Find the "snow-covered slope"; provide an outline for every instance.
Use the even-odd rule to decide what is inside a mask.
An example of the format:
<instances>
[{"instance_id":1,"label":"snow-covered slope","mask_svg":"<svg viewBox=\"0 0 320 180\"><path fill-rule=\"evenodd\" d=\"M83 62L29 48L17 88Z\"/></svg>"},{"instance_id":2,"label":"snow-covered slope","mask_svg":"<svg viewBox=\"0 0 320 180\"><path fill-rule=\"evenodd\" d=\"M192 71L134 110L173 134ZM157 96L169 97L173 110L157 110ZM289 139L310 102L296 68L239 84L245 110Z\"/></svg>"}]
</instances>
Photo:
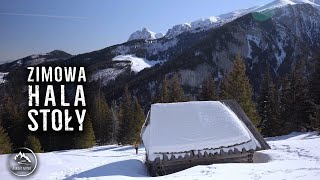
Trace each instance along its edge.
<instances>
[{"instance_id":1,"label":"snow-covered slope","mask_svg":"<svg viewBox=\"0 0 320 180\"><path fill-rule=\"evenodd\" d=\"M94 73L90 78L90 81L97 81L101 80L102 84L105 85L106 85L111 81L116 79L116 77L125 71L125 69L119 68L105 68L107 69L102 69L95 72Z\"/></svg>"},{"instance_id":2,"label":"snow-covered slope","mask_svg":"<svg viewBox=\"0 0 320 180\"><path fill-rule=\"evenodd\" d=\"M145 153L144 148L140 147L138 156L132 147L126 146L119 146L113 145L96 147L87 149L59 151L54 152L37 154L39 162L37 169L28 179L104 179L108 180L113 179L117 179L121 180L126 179L176 179L191 180L195 179L208 180L216 179L221 180L229 179L250 180L260 179L267 180L290 180L294 179L309 180L318 180L320 176L320 137L313 133L293 133L289 135L266 139L273 149L255 153L254 159L254 163L244 164L246 163L230 164L218 164L198 166L173 174L161 177L152 178L148 176L147 170L144 164ZM7 155L0 155L0 175L1 179L12 180L10 179L18 179L10 173L7 166Z\"/></svg>"},{"instance_id":3,"label":"snow-covered slope","mask_svg":"<svg viewBox=\"0 0 320 180\"><path fill-rule=\"evenodd\" d=\"M213 16L208 18L204 18L193 21L189 23L185 23L176 25L169 29L166 34L165 37L170 38L174 37L185 32L189 32L194 33L202 31L205 31L209 29L219 27L239 17L254 11L257 7L252 7L254 8L242 9L238 10L225 14L224 14L217 16Z\"/></svg>"},{"instance_id":4,"label":"snow-covered slope","mask_svg":"<svg viewBox=\"0 0 320 180\"><path fill-rule=\"evenodd\" d=\"M255 9L259 11L263 10L277 8L282 7L288 5L292 5L297 4L291 0L276 0L272 2L261 7L260 7L257 9Z\"/></svg>"},{"instance_id":5,"label":"snow-covered slope","mask_svg":"<svg viewBox=\"0 0 320 180\"><path fill-rule=\"evenodd\" d=\"M5 83L5 77L8 73L7 72L5 73L0 72L0 84Z\"/></svg>"},{"instance_id":6,"label":"snow-covered slope","mask_svg":"<svg viewBox=\"0 0 320 180\"><path fill-rule=\"evenodd\" d=\"M269 10L271 9L283 7L289 5L302 4L307 3L305 4L309 4L315 7L319 7L320 5L320 1L316 0L276 0L270 3L260 7L254 10L255 11L260 11Z\"/></svg>"},{"instance_id":7,"label":"snow-covered slope","mask_svg":"<svg viewBox=\"0 0 320 180\"><path fill-rule=\"evenodd\" d=\"M137 57L134 55L120 55L113 58L113 61L127 61L131 62L131 70L137 73L146 68L149 68L155 65L160 63L162 61L153 60L149 60L142 58Z\"/></svg>"},{"instance_id":8,"label":"snow-covered slope","mask_svg":"<svg viewBox=\"0 0 320 180\"><path fill-rule=\"evenodd\" d=\"M165 37L169 38L174 37L184 32L191 30L191 25L188 23L183 23L185 24L181 24L173 26L172 28L168 30L165 36Z\"/></svg>"}]
</instances>

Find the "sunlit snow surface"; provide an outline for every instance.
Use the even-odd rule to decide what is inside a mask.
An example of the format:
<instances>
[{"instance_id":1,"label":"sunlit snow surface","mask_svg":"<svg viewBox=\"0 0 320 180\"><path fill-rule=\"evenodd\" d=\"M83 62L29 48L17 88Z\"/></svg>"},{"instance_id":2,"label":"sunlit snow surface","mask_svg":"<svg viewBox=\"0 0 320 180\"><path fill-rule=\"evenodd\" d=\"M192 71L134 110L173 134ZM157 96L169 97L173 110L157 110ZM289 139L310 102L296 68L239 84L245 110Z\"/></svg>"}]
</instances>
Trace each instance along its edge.
<instances>
[{"instance_id":1,"label":"sunlit snow surface","mask_svg":"<svg viewBox=\"0 0 320 180\"><path fill-rule=\"evenodd\" d=\"M147 68L149 68L155 65L160 63L162 61L155 60L155 61L137 57L134 55L120 55L113 58L113 61L130 61L131 63L131 70L135 72L139 72L144 69Z\"/></svg>"},{"instance_id":2,"label":"sunlit snow surface","mask_svg":"<svg viewBox=\"0 0 320 180\"><path fill-rule=\"evenodd\" d=\"M244 148L248 151L251 149L255 150L256 148L261 146L251 133L234 112L225 105L219 101L203 101L199 102L193 101L195 102L173 103L166 103L152 104L150 112L150 121L148 126L143 130L142 137L148 157L152 161L158 157L161 159L164 158L158 152L169 152L177 158L180 156L184 157L186 153L178 153L195 150L195 154L199 153L204 154L203 149L208 149L206 153L219 153L222 148L226 152L230 150L234 151L235 148L240 151Z\"/></svg>"},{"instance_id":3,"label":"sunlit snow surface","mask_svg":"<svg viewBox=\"0 0 320 180\"><path fill-rule=\"evenodd\" d=\"M219 179L223 180L230 179L244 180L253 179L262 179L269 180L286 179L290 180L295 179L312 179L316 180L320 179L320 137L315 135L315 133L293 133L288 135L274 138L268 138L267 140L272 149L259 152L255 154L254 161L258 163L246 164L242 163L236 164L218 164L198 166L173 174L153 179L181 179L185 180L202 179ZM139 154L135 155L135 150L128 146L123 146L109 145L80 150L71 150L37 154L39 162L37 170L27 179L107 179L151 179L148 175L147 171L144 165L144 152L143 148L139 148ZM0 155L0 177L7 180L16 179L9 171L7 165L7 155Z\"/></svg>"}]
</instances>

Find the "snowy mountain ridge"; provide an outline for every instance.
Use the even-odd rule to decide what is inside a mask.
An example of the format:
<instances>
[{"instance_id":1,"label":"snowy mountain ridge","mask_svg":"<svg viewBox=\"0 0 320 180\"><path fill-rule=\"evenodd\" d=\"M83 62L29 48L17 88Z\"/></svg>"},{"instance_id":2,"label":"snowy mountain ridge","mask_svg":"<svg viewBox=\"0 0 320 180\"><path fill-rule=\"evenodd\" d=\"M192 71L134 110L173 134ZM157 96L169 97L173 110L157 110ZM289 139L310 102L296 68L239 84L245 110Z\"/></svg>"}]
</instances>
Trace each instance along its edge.
<instances>
[{"instance_id":1,"label":"snowy mountain ridge","mask_svg":"<svg viewBox=\"0 0 320 180\"><path fill-rule=\"evenodd\" d=\"M140 33L153 40L141 40L126 42L99 50L74 56L69 55L50 57L46 57L42 63L46 63L50 59L56 59L54 63L82 64L91 66L90 81L96 81L100 80L107 89L107 98L119 98L121 93L114 95L112 89L115 85L120 90L122 85L132 80L135 87L131 90L137 94L151 93L144 101L148 103L156 91L156 84L161 80L157 77L171 77L172 73L177 73L183 86L190 88L186 93L191 95L199 89L205 77L212 74L216 80L221 80L226 73L230 70L233 64L233 58L237 54L244 58L254 90L258 89L260 85L261 73L266 66L266 61L273 70L273 76L280 77L289 72L297 61L302 59L306 61L308 73L312 72L313 62L320 46L320 12L318 7L319 1L299 1L278 0L268 5L235 11L215 17L199 20L192 23L186 23L172 27L163 38L157 39L156 34L144 28ZM6 74L0 74L0 82L7 82L11 76L7 76L13 69L41 63L42 55L33 55L13 62L0 65L0 71ZM260 13L247 13L250 12L257 12L258 9ZM138 34L133 38L139 38Z\"/></svg>"},{"instance_id":2,"label":"snowy mountain ridge","mask_svg":"<svg viewBox=\"0 0 320 180\"><path fill-rule=\"evenodd\" d=\"M315 7L319 8L320 6L320 1L318 0L276 0L272 2L263 6L257 8L255 11L260 11L269 10L271 9L283 7L288 5L305 4L309 4Z\"/></svg>"},{"instance_id":3,"label":"snowy mountain ridge","mask_svg":"<svg viewBox=\"0 0 320 180\"><path fill-rule=\"evenodd\" d=\"M47 53L34 54L8 63L2 64L4 65L0 68L0 72L8 72L13 68L17 67L34 66L42 63L55 61L60 60L64 60L72 57L72 55L63 51L59 50L55 50Z\"/></svg>"},{"instance_id":4,"label":"snowy mountain ridge","mask_svg":"<svg viewBox=\"0 0 320 180\"><path fill-rule=\"evenodd\" d=\"M240 10L219 16L222 18L228 19L229 23L221 22L222 26L203 31L202 28L198 28L195 33L192 33L192 27L191 23L186 23L174 26L163 38L150 41L138 41L120 44L109 49L104 52L109 55L109 61L118 56L133 55L139 58L151 60L163 60L165 63L140 73L136 73L134 79L139 79L143 78L146 83L145 87L137 84L133 90L139 94L149 92L151 95L158 90L152 85L161 81L155 77L163 76L171 77L172 72L177 73L183 86L198 89L206 76L212 73L215 79L220 79L232 68L234 55L238 54L244 58L254 90L258 90L260 85L261 73L266 66L265 63L268 62L269 68L275 70L271 73L276 77L280 78L291 70L294 65L297 61L302 59L311 67L320 45L320 12L318 6L307 3L298 3L291 1L274 1L274 3L267 5L244 10ZM211 22L216 25L220 22L219 18L211 18L207 23L208 28ZM127 63L126 70L123 74L130 72L129 68L132 63ZM109 81L106 86L116 86L115 82ZM312 68L307 68L307 73L312 72ZM109 78L100 77L104 80ZM258 14L255 10L259 9Z\"/></svg>"},{"instance_id":5,"label":"snowy mountain ridge","mask_svg":"<svg viewBox=\"0 0 320 180\"><path fill-rule=\"evenodd\" d=\"M175 25L167 31L168 32L164 35L161 33L156 33L144 28L131 34L128 41L139 39L150 40L158 39L164 37L168 38L172 38L181 34L185 32L189 32L193 33L201 31L205 31L212 28L219 27L237 18L249 13L265 11L290 5L301 4L309 4L319 9L320 7L320 0L276 0L263 6L259 6L246 9L241 9L217 16L213 16L208 18L203 18L192 22Z\"/></svg>"}]
</instances>

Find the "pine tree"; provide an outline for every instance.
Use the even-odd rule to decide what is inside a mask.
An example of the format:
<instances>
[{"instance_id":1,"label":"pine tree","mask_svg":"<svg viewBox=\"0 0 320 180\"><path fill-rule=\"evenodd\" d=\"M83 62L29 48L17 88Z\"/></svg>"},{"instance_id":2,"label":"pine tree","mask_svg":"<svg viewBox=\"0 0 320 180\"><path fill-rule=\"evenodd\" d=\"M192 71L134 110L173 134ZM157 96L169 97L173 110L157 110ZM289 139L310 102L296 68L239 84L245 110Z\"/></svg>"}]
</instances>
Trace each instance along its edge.
<instances>
[{"instance_id":1,"label":"pine tree","mask_svg":"<svg viewBox=\"0 0 320 180\"><path fill-rule=\"evenodd\" d=\"M24 104L26 104L25 91L25 82L26 71L22 68L10 72L10 79L5 85L0 88L2 90L1 98L0 113L1 125L5 130L8 135L13 147L13 148L22 147L26 136L29 130L26 127L29 119L25 117L26 111Z\"/></svg>"},{"instance_id":2,"label":"pine tree","mask_svg":"<svg viewBox=\"0 0 320 180\"><path fill-rule=\"evenodd\" d=\"M214 83L214 81L211 75L210 75L203 81L202 86L202 88L200 94L200 99L204 101L212 101L217 100L217 92L216 94L217 90L216 87Z\"/></svg>"},{"instance_id":3,"label":"pine tree","mask_svg":"<svg viewBox=\"0 0 320 180\"><path fill-rule=\"evenodd\" d=\"M24 109L21 108L21 106L17 106L17 102L15 100L15 96L8 95L4 97L4 103L3 108L0 113L2 124L3 126L6 130L10 139L13 144L13 147L19 147L23 146L24 142L24 138L20 138L26 136L27 131L26 127L26 123L24 115Z\"/></svg>"},{"instance_id":4,"label":"pine tree","mask_svg":"<svg viewBox=\"0 0 320 180\"><path fill-rule=\"evenodd\" d=\"M310 87L309 85L310 93L311 97L315 104L320 104L320 57L318 57L316 63L315 68L310 81Z\"/></svg>"},{"instance_id":5,"label":"pine tree","mask_svg":"<svg viewBox=\"0 0 320 180\"><path fill-rule=\"evenodd\" d=\"M269 93L270 91L271 82L270 77L269 71L265 73L263 77L260 90L257 107L258 112L261 118L261 120L259 126L258 126L261 130L261 134L265 136L271 136L272 129L271 128L270 112L271 108L271 97L270 99L271 94Z\"/></svg>"},{"instance_id":6,"label":"pine tree","mask_svg":"<svg viewBox=\"0 0 320 180\"><path fill-rule=\"evenodd\" d=\"M309 115L312 127L314 129L320 132L320 57L318 57L316 63L315 68L309 83L309 88L311 103L311 111L310 115Z\"/></svg>"},{"instance_id":7,"label":"pine tree","mask_svg":"<svg viewBox=\"0 0 320 180\"><path fill-rule=\"evenodd\" d=\"M141 143L141 139L140 135L142 126L144 122L145 118L143 111L136 97L134 100L134 111L133 120L131 124L130 135L130 144L132 144L136 150L136 155L138 152L138 148Z\"/></svg>"},{"instance_id":8,"label":"pine tree","mask_svg":"<svg viewBox=\"0 0 320 180\"><path fill-rule=\"evenodd\" d=\"M113 115L111 110L108 105L106 101L105 102L105 112L106 116L105 116L106 118L104 122L105 122L104 127L105 127L104 130L103 141L104 144L109 143L111 140L113 132Z\"/></svg>"},{"instance_id":9,"label":"pine tree","mask_svg":"<svg viewBox=\"0 0 320 180\"><path fill-rule=\"evenodd\" d=\"M181 86L177 75L174 75L172 79L172 87L170 95L170 102L182 102L186 100L186 98L183 90Z\"/></svg>"},{"instance_id":10,"label":"pine tree","mask_svg":"<svg viewBox=\"0 0 320 180\"><path fill-rule=\"evenodd\" d=\"M290 91L291 105L291 109L289 109L290 114L289 115L288 119L287 119L290 125L291 131L299 131L309 129L310 124L309 119L309 110L310 106L309 102L310 102L308 89L308 85L306 79L305 80L304 62L302 61L297 61L295 66L293 70L290 75Z\"/></svg>"},{"instance_id":11,"label":"pine tree","mask_svg":"<svg viewBox=\"0 0 320 180\"><path fill-rule=\"evenodd\" d=\"M291 89L291 95L292 93L294 111L292 115L295 125L294 130L298 131L302 130L309 129L310 124L309 119L309 107L310 109L309 99L308 84L305 77L305 65L303 61L297 61L296 65L292 74L291 81L292 88Z\"/></svg>"},{"instance_id":12,"label":"pine tree","mask_svg":"<svg viewBox=\"0 0 320 180\"><path fill-rule=\"evenodd\" d=\"M320 105L315 104L312 100L311 104L312 106L312 110L309 116L312 129L318 131L320 134Z\"/></svg>"},{"instance_id":13,"label":"pine tree","mask_svg":"<svg viewBox=\"0 0 320 180\"><path fill-rule=\"evenodd\" d=\"M36 136L30 135L27 138L26 143L25 141L25 145L28 149L29 148L35 152L36 153L40 153L45 152L42 149L42 147L40 141Z\"/></svg>"},{"instance_id":14,"label":"pine tree","mask_svg":"<svg viewBox=\"0 0 320 180\"><path fill-rule=\"evenodd\" d=\"M5 130L1 125L0 128L0 154L4 154L11 153L12 149L12 143L11 143L8 135L5 131Z\"/></svg>"},{"instance_id":15,"label":"pine tree","mask_svg":"<svg viewBox=\"0 0 320 180\"><path fill-rule=\"evenodd\" d=\"M89 148L95 145L96 144L95 135L93 129L93 128L89 114L87 114L83 123L83 131L77 132L75 135L75 137L74 148L78 149Z\"/></svg>"},{"instance_id":16,"label":"pine tree","mask_svg":"<svg viewBox=\"0 0 320 180\"><path fill-rule=\"evenodd\" d=\"M157 102L161 103L165 103L169 102L169 92L168 83L166 79L167 78L164 78L161 83L161 87L159 89L159 94L160 94L158 99Z\"/></svg>"},{"instance_id":17,"label":"pine tree","mask_svg":"<svg viewBox=\"0 0 320 180\"><path fill-rule=\"evenodd\" d=\"M116 101L112 101L111 108L111 117L112 121L111 124L112 130L111 139L111 143L115 143L117 140L118 133L119 129L119 117L118 110L117 106Z\"/></svg>"},{"instance_id":18,"label":"pine tree","mask_svg":"<svg viewBox=\"0 0 320 180\"><path fill-rule=\"evenodd\" d=\"M300 131L309 130L311 126L310 118L311 104L309 95L308 90L308 86L307 82L305 78L304 65L304 61L297 61L291 73L287 75L287 77L283 80L282 84L281 93L281 117L284 121L283 127L286 129L286 133L289 133L293 131Z\"/></svg>"},{"instance_id":19,"label":"pine tree","mask_svg":"<svg viewBox=\"0 0 320 180\"><path fill-rule=\"evenodd\" d=\"M259 115L258 114L256 110L256 107L254 103L251 98L252 98L252 89L248 78L246 74L246 70L245 65L243 61L240 56L236 56L236 58L232 69L231 72L226 75L223 81L222 86L222 96L226 99L235 99L240 105L249 118L256 127L257 127L260 121Z\"/></svg>"},{"instance_id":20,"label":"pine tree","mask_svg":"<svg viewBox=\"0 0 320 180\"><path fill-rule=\"evenodd\" d=\"M127 84L124 89L124 92L122 96L120 107L120 118L119 125L118 142L120 142L122 144L129 144L130 138L129 139L130 125L130 121L131 123L133 118L132 115L132 104L131 99L132 99L128 89L128 88Z\"/></svg>"},{"instance_id":21,"label":"pine tree","mask_svg":"<svg viewBox=\"0 0 320 180\"><path fill-rule=\"evenodd\" d=\"M259 126L261 130L261 134L265 136L275 136L281 134L279 131L280 127L278 105L277 89L273 83L272 80L269 70L267 70L264 74L261 85L261 87L258 100L258 108L257 108L260 115L261 119Z\"/></svg>"},{"instance_id":22,"label":"pine tree","mask_svg":"<svg viewBox=\"0 0 320 180\"><path fill-rule=\"evenodd\" d=\"M97 141L99 145L107 144L110 140L111 142L112 128L112 116L111 111L107 103L103 94L98 92L98 93L94 95L92 103L89 107L90 109L90 114L92 118L92 123L94 130L95 136Z\"/></svg>"},{"instance_id":23,"label":"pine tree","mask_svg":"<svg viewBox=\"0 0 320 180\"><path fill-rule=\"evenodd\" d=\"M291 132L292 131L290 119L291 113L293 111L292 106L291 89L290 80L288 76L286 76L281 79L281 83L280 104L280 118L282 121L281 128L282 126L281 130L280 128L281 134L287 134Z\"/></svg>"},{"instance_id":24,"label":"pine tree","mask_svg":"<svg viewBox=\"0 0 320 180\"><path fill-rule=\"evenodd\" d=\"M270 92L271 92L272 96L272 103L271 101L272 106L271 113L272 113L271 118L273 123L272 127L274 130L272 134L272 136L278 136L282 135L282 133L280 129L282 128L283 121L281 118L280 120L281 116L280 110L281 112L280 101L280 95L279 84L272 84L272 88Z\"/></svg>"}]
</instances>

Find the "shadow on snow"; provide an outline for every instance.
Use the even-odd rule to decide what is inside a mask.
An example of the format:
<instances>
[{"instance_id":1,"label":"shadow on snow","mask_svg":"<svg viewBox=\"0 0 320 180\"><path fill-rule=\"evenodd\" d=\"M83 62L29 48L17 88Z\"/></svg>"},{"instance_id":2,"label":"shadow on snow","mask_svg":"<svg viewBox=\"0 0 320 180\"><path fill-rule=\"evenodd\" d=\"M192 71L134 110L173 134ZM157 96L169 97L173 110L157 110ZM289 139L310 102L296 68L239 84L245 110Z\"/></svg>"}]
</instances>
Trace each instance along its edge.
<instances>
[{"instance_id":1,"label":"shadow on snow","mask_svg":"<svg viewBox=\"0 0 320 180\"><path fill-rule=\"evenodd\" d=\"M77 174L71 176L66 178L65 180L69 180L77 178L85 178L94 177L96 178L104 176L118 176L139 177L148 177L147 169L146 168L143 162L135 159L130 159L132 160L127 160L115 162L97 167Z\"/></svg>"},{"instance_id":2,"label":"shadow on snow","mask_svg":"<svg viewBox=\"0 0 320 180\"><path fill-rule=\"evenodd\" d=\"M96 148L90 151L95 152L96 152L108 150L112 150L113 149L118 148L118 146L113 146L109 147L102 147Z\"/></svg>"},{"instance_id":3,"label":"shadow on snow","mask_svg":"<svg viewBox=\"0 0 320 180\"><path fill-rule=\"evenodd\" d=\"M264 138L268 141L274 141L287 140L293 138L299 138L295 140L297 140L302 139L300 140L309 139L314 139L319 137L319 134L316 132L308 132L310 133L302 132L293 132L287 135L285 135L273 137Z\"/></svg>"},{"instance_id":4,"label":"shadow on snow","mask_svg":"<svg viewBox=\"0 0 320 180\"><path fill-rule=\"evenodd\" d=\"M132 146L127 146L123 147L119 147L116 149L111 150L113 151L124 151L134 149Z\"/></svg>"}]
</instances>

